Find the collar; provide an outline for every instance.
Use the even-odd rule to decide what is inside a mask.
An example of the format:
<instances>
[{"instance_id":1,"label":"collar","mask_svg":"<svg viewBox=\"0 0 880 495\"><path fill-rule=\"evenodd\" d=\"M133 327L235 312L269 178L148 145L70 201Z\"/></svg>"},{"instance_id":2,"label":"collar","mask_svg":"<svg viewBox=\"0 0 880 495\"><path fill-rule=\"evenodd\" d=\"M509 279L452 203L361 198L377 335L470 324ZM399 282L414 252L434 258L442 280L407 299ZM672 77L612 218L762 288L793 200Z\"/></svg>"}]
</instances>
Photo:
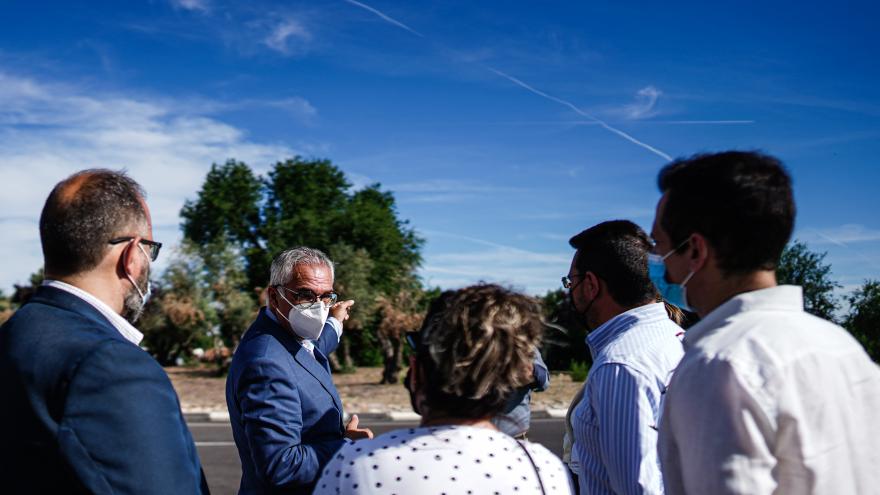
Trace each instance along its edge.
<instances>
[{"instance_id":1,"label":"collar","mask_svg":"<svg viewBox=\"0 0 880 495\"><path fill-rule=\"evenodd\" d=\"M105 303L93 295L75 286L57 280L45 279L41 285L55 288L69 293L83 300L91 305L103 315L124 338L135 345L139 345L143 338L143 334Z\"/></svg>"},{"instance_id":2,"label":"collar","mask_svg":"<svg viewBox=\"0 0 880 495\"><path fill-rule=\"evenodd\" d=\"M618 336L635 326L640 324L665 319L669 319L663 303L651 303L646 305L637 307L621 313L605 322L587 335L586 340L592 356L594 358Z\"/></svg>"},{"instance_id":3,"label":"collar","mask_svg":"<svg viewBox=\"0 0 880 495\"><path fill-rule=\"evenodd\" d=\"M285 329L283 325L281 325L272 309L267 305L265 308L265 312L268 318L274 322L286 332L294 336L295 340L304 348L312 354L314 348L314 344L311 340L302 339L293 332L291 330Z\"/></svg>"},{"instance_id":4,"label":"collar","mask_svg":"<svg viewBox=\"0 0 880 495\"><path fill-rule=\"evenodd\" d=\"M745 292L732 297L709 313L706 317L689 329L685 335L684 342L686 349L692 347L701 339L722 325L724 320L736 314L758 310L771 311L791 311L804 312L802 287L792 285L781 285L774 287Z\"/></svg>"}]
</instances>

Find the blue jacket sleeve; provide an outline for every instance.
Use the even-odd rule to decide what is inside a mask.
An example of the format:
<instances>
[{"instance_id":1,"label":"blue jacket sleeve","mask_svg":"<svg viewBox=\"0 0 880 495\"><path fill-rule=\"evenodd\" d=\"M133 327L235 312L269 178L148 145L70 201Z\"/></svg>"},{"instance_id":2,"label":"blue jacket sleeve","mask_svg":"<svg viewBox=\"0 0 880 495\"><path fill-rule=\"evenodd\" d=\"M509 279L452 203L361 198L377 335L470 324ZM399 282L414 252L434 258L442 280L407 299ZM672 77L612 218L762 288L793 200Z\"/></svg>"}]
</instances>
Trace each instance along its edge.
<instances>
[{"instance_id":1,"label":"blue jacket sleeve","mask_svg":"<svg viewBox=\"0 0 880 495\"><path fill-rule=\"evenodd\" d=\"M321 334L315 343L315 346L326 356L335 351L339 344L341 339L340 334L337 334L336 330L330 320L328 319L323 328ZM342 327L342 322L340 322L334 318L333 321Z\"/></svg>"},{"instance_id":2,"label":"blue jacket sleeve","mask_svg":"<svg viewBox=\"0 0 880 495\"><path fill-rule=\"evenodd\" d=\"M207 493L196 448L181 413L177 396L164 370L143 350L127 342L107 341L83 358L71 375L62 419L59 424L58 438L59 448L69 465L92 493L184 494Z\"/></svg>"},{"instance_id":3,"label":"blue jacket sleeve","mask_svg":"<svg viewBox=\"0 0 880 495\"><path fill-rule=\"evenodd\" d=\"M269 359L261 359L250 362L240 377L236 393L241 409L241 417L245 433L257 472L266 483L275 487L310 484L319 477L321 468L344 443L342 438L319 442L303 443L302 403L299 390L288 373L277 363Z\"/></svg>"},{"instance_id":4,"label":"blue jacket sleeve","mask_svg":"<svg viewBox=\"0 0 880 495\"><path fill-rule=\"evenodd\" d=\"M542 358L539 350L535 348L535 356L533 368L533 375L535 380L531 388L536 391L544 391L549 387L550 381L550 377L548 369Z\"/></svg>"}]
</instances>

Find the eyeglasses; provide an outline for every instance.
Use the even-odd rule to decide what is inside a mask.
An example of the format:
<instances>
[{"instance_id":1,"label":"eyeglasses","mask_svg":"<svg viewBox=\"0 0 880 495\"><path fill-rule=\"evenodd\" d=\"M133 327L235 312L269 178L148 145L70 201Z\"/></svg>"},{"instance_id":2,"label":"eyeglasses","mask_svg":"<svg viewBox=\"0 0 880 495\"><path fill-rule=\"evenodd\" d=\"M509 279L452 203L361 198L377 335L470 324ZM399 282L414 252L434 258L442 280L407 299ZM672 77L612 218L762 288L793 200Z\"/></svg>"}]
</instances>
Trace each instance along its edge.
<instances>
[{"instance_id":1,"label":"eyeglasses","mask_svg":"<svg viewBox=\"0 0 880 495\"><path fill-rule=\"evenodd\" d=\"M141 238L139 241L139 243L148 247L149 248L148 255L152 261L156 261L160 250L162 246L162 242L157 242ZM128 236L126 237L120 237L109 240L109 244L114 245L119 244L124 242L128 242L132 241L135 237Z\"/></svg>"},{"instance_id":2,"label":"eyeglasses","mask_svg":"<svg viewBox=\"0 0 880 495\"><path fill-rule=\"evenodd\" d=\"M328 292L317 296L311 289L291 289L279 284L276 288L283 289L293 295L293 302L288 301L290 304L299 309L310 309L314 307L320 302L329 307L336 303L338 296L335 292Z\"/></svg>"},{"instance_id":3,"label":"eyeglasses","mask_svg":"<svg viewBox=\"0 0 880 495\"><path fill-rule=\"evenodd\" d=\"M562 286L566 289L570 289L576 286L578 282L573 282L572 278L568 276L562 276L561 279ZM576 275L581 278L579 279L582 280L584 279L579 275Z\"/></svg>"}]
</instances>

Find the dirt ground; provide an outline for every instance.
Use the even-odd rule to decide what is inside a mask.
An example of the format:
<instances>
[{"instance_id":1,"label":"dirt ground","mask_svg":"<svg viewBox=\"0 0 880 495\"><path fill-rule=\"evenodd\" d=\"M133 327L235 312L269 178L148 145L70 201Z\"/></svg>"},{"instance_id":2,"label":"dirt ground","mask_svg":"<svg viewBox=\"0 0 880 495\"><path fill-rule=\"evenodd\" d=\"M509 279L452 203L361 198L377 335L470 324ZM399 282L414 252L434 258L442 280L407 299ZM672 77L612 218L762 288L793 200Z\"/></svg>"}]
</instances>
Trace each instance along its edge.
<instances>
[{"instance_id":1,"label":"dirt ground","mask_svg":"<svg viewBox=\"0 0 880 495\"><path fill-rule=\"evenodd\" d=\"M411 410L407 393L402 385L380 385L381 368L360 368L353 374L334 374L334 379L346 411L354 413L376 413ZM225 377L217 377L212 368L198 367L171 367L166 370L180 398L183 412L203 412L226 411L225 394ZM547 391L533 394L532 398L533 410L548 409L566 409L571 399L583 383L572 382L569 376L563 373L552 373L550 386Z\"/></svg>"}]
</instances>

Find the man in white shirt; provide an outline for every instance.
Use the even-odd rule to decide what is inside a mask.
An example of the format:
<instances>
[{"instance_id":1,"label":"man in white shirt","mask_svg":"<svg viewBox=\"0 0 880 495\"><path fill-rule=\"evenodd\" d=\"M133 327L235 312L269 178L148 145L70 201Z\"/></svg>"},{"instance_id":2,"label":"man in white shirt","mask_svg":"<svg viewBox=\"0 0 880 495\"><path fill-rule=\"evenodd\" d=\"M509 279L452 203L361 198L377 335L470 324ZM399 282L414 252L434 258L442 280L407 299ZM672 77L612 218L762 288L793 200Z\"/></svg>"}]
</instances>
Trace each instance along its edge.
<instances>
[{"instance_id":1,"label":"man in white shirt","mask_svg":"<svg viewBox=\"0 0 880 495\"><path fill-rule=\"evenodd\" d=\"M875 417L880 407L880 370L846 330L804 312L801 287L776 285L775 267L794 226L795 208L789 175L776 158L753 152L729 152L691 157L668 164L660 173L658 182L663 195L658 204L653 229L657 262L665 264L667 282L680 285L682 300L703 318L686 333L685 354L669 386L659 428L659 448L666 494L876 493L880 484L880 424Z\"/></svg>"}]
</instances>

